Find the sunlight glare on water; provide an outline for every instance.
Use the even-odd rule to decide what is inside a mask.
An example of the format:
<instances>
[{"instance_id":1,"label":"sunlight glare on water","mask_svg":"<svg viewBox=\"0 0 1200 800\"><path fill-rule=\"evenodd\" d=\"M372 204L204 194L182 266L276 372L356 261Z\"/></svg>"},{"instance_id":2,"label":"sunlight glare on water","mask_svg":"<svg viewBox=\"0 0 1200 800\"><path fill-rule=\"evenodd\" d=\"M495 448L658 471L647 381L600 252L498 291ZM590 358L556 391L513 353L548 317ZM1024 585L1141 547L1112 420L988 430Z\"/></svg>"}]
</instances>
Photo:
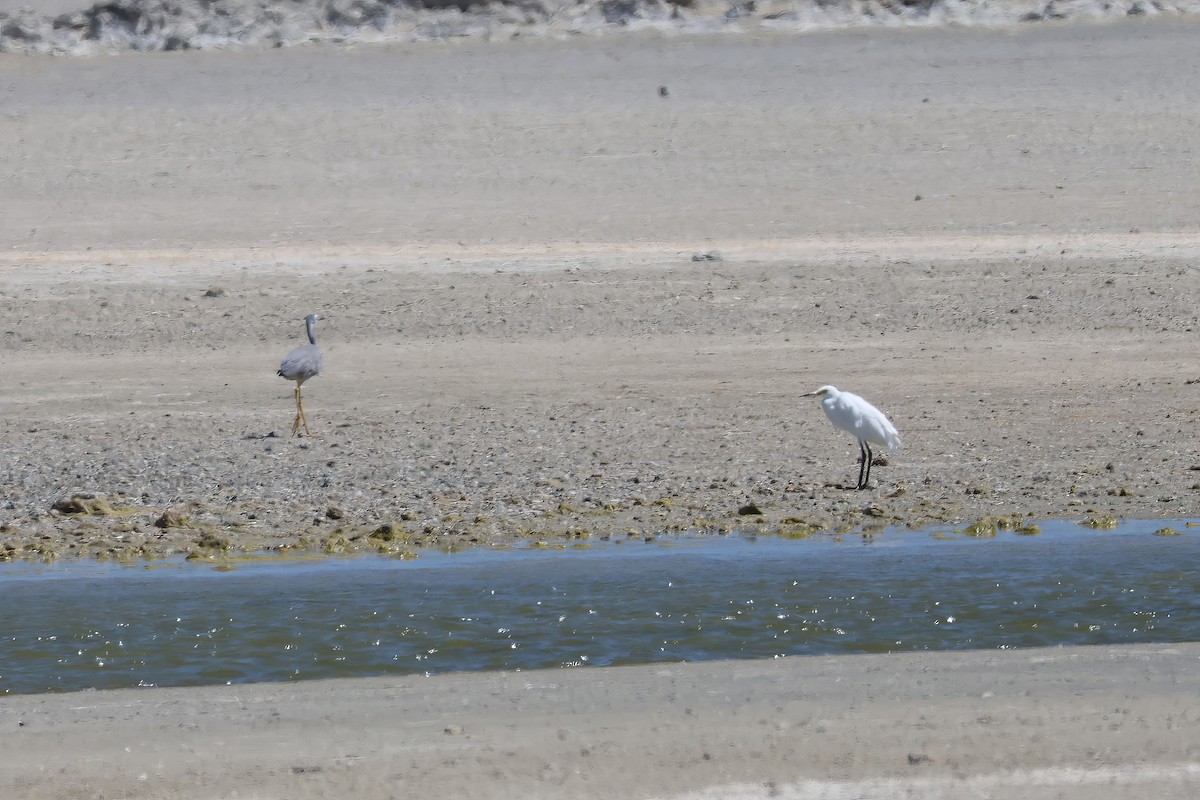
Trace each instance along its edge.
<instances>
[{"instance_id":1,"label":"sunlight glare on water","mask_svg":"<svg viewBox=\"0 0 1200 800\"><path fill-rule=\"evenodd\" d=\"M561 550L507 550L425 555L411 562L373 558L290 561L271 557L240 563L232 570L181 562L123 566L92 563L0 565L7 624L0 631L0 692L276 681L389 674L541 668L931 649L1008 648L1052 645L1182 641L1200 639L1199 577L1189 566L1200 552L1200 535L1154 536L1162 522L1129 524L1119 531L1091 531L1068 525L1049 526L1041 536L938 540L920 533L895 531L869 539L786 541L771 538L697 537Z\"/></svg>"}]
</instances>

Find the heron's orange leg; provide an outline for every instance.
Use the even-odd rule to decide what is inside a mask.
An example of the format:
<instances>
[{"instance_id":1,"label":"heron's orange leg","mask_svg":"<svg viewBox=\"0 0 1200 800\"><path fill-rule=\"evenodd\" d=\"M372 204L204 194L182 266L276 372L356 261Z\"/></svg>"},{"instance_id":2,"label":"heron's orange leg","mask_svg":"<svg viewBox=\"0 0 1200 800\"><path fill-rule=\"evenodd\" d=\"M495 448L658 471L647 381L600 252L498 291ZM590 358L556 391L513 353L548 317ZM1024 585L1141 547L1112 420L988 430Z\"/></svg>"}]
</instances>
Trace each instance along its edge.
<instances>
[{"instance_id":1,"label":"heron's orange leg","mask_svg":"<svg viewBox=\"0 0 1200 800\"><path fill-rule=\"evenodd\" d=\"M305 434L311 437L311 432L308 425L305 413L302 406L301 391L299 385L294 389L296 401L297 411L293 425L292 432L292 436L299 436L302 425Z\"/></svg>"}]
</instances>

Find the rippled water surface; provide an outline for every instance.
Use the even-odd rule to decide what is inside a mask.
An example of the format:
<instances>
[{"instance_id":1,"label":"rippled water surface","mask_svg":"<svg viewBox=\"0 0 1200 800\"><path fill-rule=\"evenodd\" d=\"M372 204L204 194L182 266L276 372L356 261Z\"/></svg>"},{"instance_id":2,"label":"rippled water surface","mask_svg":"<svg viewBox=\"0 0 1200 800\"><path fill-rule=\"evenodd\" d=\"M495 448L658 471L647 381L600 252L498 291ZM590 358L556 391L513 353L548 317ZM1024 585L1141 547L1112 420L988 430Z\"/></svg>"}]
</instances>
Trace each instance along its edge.
<instances>
[{"instance_id":1,"label":"rippled water surface","mask_svg":"<svg viewBox=\"0 0 1200 800\"><path fill-rule=\"evenodd\" d=\"M1177 524L1181 536L1156 536L1157 522L1126 525L1120 532L1098 532L1059 524L1032 538L1006 534L992 540L893 531L869 540L683 539L556 551L533 550L427 555L410 562L369 558L242 562L232 570L185 563L121 566L90 563L0 566L0 693L155 685L184 685L472 670L564 667L786 655L1200 640L1200 530Z\"/></svg>"}]
</instances>

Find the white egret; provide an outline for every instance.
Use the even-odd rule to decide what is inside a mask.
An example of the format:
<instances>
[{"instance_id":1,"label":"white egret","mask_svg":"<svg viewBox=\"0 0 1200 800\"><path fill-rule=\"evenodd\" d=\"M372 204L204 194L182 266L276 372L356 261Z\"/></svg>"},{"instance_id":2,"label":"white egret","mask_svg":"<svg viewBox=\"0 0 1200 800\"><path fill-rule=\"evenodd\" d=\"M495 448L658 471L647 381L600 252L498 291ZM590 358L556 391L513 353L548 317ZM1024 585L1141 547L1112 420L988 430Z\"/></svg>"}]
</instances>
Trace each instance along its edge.
<instances>
[{"instance_id":1,"label":"white egret","mask_svg":"<svg viewBox=\"0 0 1200 800\"><path fill-rule=\"evenodd\" d=\"M309 342L295 348L284 357L276 374L297 384L294 391L296 406L296 415L292 429L292 436L300 435L301 425L306 435L311 436L301 398L301 387L304 382L320 373L323 366L323 355L316 343L314 328L315 322L323 318L313 312L305 318L306 331Z\"/></svg>"},{"instance_id":2,"label":"white egret","mask_svg":"<svg viewBox=\"0 0 1200 800\"><path fill-rule=\"evenodd\" d=\"M885 445L893 452L902 445L897 429L883 413L859 395L839 390L835 386L827 385L800 396L805 397L817 396L825 398L821 401L824 412L835 427L853 435L860 445L860 469L857 490L867 489L872 458L871 443Z\"/></svg>"}]
</instances>

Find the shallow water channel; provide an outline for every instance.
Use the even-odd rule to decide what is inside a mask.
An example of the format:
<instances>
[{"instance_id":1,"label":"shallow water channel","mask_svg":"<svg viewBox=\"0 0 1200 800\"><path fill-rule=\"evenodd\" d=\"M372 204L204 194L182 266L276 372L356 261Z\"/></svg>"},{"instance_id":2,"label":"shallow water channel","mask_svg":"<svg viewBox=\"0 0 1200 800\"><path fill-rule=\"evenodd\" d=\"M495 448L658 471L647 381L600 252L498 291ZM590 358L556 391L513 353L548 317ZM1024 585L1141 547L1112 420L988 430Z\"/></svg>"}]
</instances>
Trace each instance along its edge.
<instances>
[{"instance_id":1,"label":"shallow water channel","mask_svg":"<svg viewBox=\"0 0 1200 800\"><path fill-rule=\"evenodd\" d=\"M1174 524L1182 536L1155 536L1160 522L1129 523L1117 531L1093 531L1066 524L1049 524L1037 537L1005 533L991 540L893 530L878 536L796 541L726 537L680 538L562 550L528 549L423 555L411 562L370 557L302 560L267 557L225 565L167 562L132 565L90 563L0 565L0 693L293 680L409 673L564 667L814 654L1200 640L1200 529Z\"/></svg>"}]
</instances>

